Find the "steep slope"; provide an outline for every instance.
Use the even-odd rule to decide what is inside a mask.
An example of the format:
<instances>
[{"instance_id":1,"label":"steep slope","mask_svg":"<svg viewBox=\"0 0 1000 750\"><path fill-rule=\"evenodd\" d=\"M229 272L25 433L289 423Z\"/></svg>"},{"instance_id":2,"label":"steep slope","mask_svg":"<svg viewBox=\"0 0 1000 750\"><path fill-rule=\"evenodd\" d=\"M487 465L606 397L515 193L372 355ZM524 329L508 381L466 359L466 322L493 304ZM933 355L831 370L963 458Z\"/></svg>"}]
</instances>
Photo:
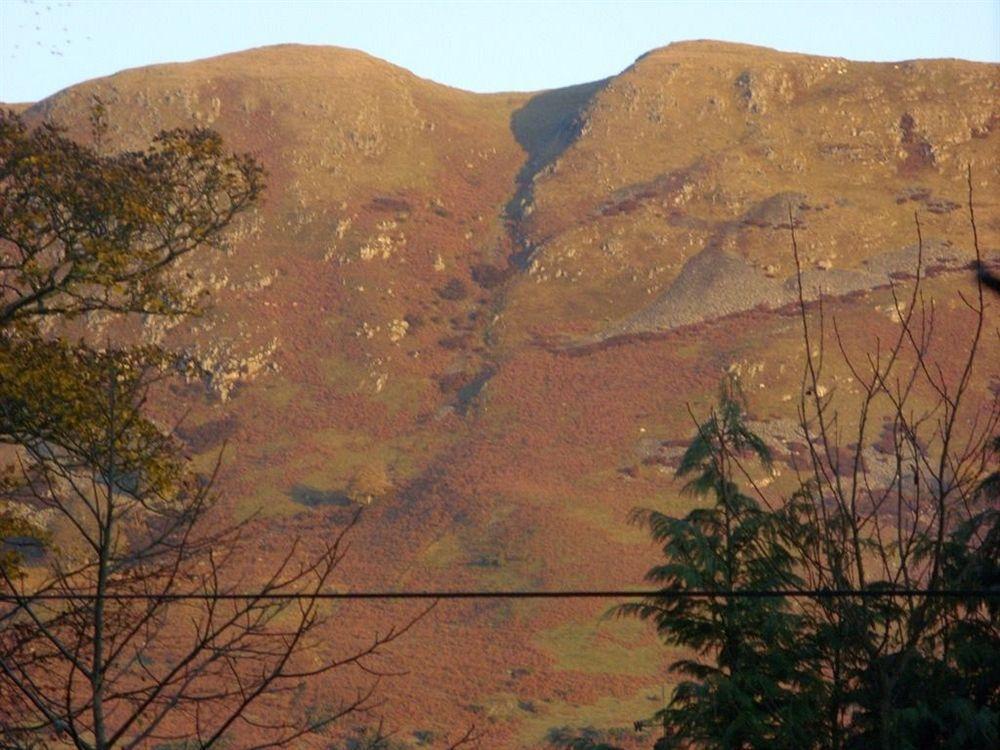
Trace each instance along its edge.
<instances>
[{"instance_id":1,"label":"steep slope","mask_svg":"<svg viewBox=\"0 0 1000 750\"><path fill-rule=\"evenodd\" d=\"M884 65L786 54L749 46L686 41L648 53L596 94L587 107L577 140L533 183L525 236L532 249L532 277L547 290L523 289L524 316L533 319L541 303L553 325L603 336L619 331L655 330L714 316L721 300L718 293L705 294L701 305L679 309L677 297L697 298L713 286L697 272L698 265L717 266L709 257L720 254L728 271L739 268L741 298L723 306L728 313L767 301L792 272L787 227L792 210L809 269L864 272L867 261L884 267L891 256L898 264L889 271L912 271L911 256L895 254L916 241L912 211L923 212L927 239L966 239L966 168L972 166L982 218L994 222L997 172L995 130L1000 120L996 66L955 61L918 61ZM820 281L832 291L852 291L874 282L827 274ZM640 319L620 323L625 311L644 312ZM645 308L662 293L661 312ZM968 245L950 254L965 259Z\"/></svg>"},{"instance_id":2,"label":"steep slope","mask_svg":"<svg viewBox=\"0 0 1000 750\"><path fill-rule=\"evenodd\" d=\"M988 252L997 250L997 67L953 61L865 64L710 42L690 42L655 50L612 79L536 94L477 95L441 86L358 52L287 44L191 63L139 69L73 87L27 109L28 118L56 120L85 140L89 101L98 95L109 107L109 149L139 147L161 128L200 124L218 129L232 148L257 152L269 172L269 191L259 212L242 220L227 251L204 256L181 270L212 295L213 309L205 318L170 327L149 320L143 334L185 349L206 377L177 389L163 411L191 410L180 431L196 461L208 463L228 440L220 489L234 517L261 513L247 574L262 574L294 535L318 542L352 512L344 491L361 465L386 466L397 490L367 511L338 584L356 589L561 588L635 585L656 557L644 534L625 522L632 506L686 507L669 478L677 450L692 429L687 404L698 414L727 368L743 371L759 419L793 419L801 345L796 321L780 308L793 299L788 227L791 210L807 267L807 284L835 294L827 307L861 347L893 330L887 279L911 272L915 256L913 210L920 210L929 263L941 272L928 287L941 301L943 340L962 341L964 318L956 291L968 278L957 271L969 256L965 169L972 164L981 236ZM626 727L659 707L671 655L637 624L601 621L607 602L443 602L397 649L393 665L410 673L384 683L387 724L415 746L430 732L438 743L471 723L486 732L483 748L543 747L550 731L562 726ZM328 636L335 645L405 617L405 605L343 605ZM319 682L302 697L319 705L345 687ZM994 356L975 382L980 394L1000 367Z\"/></svg>"},{"instance_id":3,"label":"steep slope","mask_svg":"<svg viewBox=\"0 0 1000 750\"><path fill-rule=\"evenodd\" d=\"M77 136L86 138L86 111L94 95L106 103L111 129L106 148L131 148L147 142L161 127L204 125L219 129L232 149L256 152L267 169L269 188L264 205L237 228L231 252L203 259L192 282L211 290L214 310L206 320L168 332L150 320L147 334L182 343L208 372L209 388L225 398L255 371L275 370L266 387L254 396L254 425L280 421L296 455L315 440L326 440L343 455L343 441L354 442L361 457L377 436L379 453L392 453L389 442L452 401L465 372L479 372L482 358L469 341L490 299L471 279L471 269L479 266L481 279L506 265L506 233L500 217L523 156L508 127L509 116L524 96L478 96L443 87L355 51L287 45L193 63L134 70L69 89L29 109L28 117L66 123ZM450 376L452 384L443 393L435 378ZM351 460L341 457L342 473L351 471ZM334 470L328 481L347 481ZM441 339L454 341L452 348L437 346Z\"/></svg>"}]
</instances>

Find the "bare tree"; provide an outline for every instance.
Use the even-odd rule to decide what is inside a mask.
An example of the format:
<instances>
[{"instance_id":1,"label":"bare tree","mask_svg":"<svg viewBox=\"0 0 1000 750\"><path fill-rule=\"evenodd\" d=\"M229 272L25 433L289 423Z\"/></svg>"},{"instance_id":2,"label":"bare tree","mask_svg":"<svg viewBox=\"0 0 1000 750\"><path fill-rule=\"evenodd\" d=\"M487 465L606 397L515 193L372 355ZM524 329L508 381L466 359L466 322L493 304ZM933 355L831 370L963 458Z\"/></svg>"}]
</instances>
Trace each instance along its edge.
<instances>
[{"instance_id":1,"label":"bare tree","mask_svg":"<svg viewBox=\"0 0 1000 750\"><path fill-rule=\"evenodd\" d=\"M977 748L997 745L1000 729L1000 513L996 505L999 410L995 369L984 373L983 340L990 335L970 176L969 214L977 275L974 295L960 294L966 319L959 339L954 318L946 341L940 337L933 299L924 292L922 232L917 218L918 255L912 287L905 299L896 283L890 288L897 327L889 341L861 341L827 318L822 299L808 306L794 223L789 215L805 350L798 414L798 436L788 444L797 482L792 496L773 496L755 479L751 458L768 459L764 443L748 429L742 402L725 386L718 407L698 429L676 473L695 477L686 487L715 500L678 518L652 510L637 514L663 549L665 562L650 569L646 579L662 586L661 592L614 611L654 622L663 640L696 653L672 665L684 678L656 720L664 722L657 748L692 747L719 748ZM827 356L831 334L837 356Z\"/></svg>"},{"instance_id":2,"label":"bare tree","mask_svg":"<svg viewBox=\"0 0 1000 750\"><path fill-rule=\"evenodd\" d=\"M991 443L1000 422L1000 400L977 391L976 370L982 367L983 336L989 336L983 274L978 275L971 295L958 292L968 318L965 342L935 338L938 317L934 301L924 293L922 229L915 214L919 258L908 297L895 282L891 288L897 331L890 341L877 340L860 355L852 354L850 338L835 319L827 321L821 298L812 317L807 306L794 223L790 222L792 247L798 274L800 311L805 346L804 369L798 417L804 448L796 467L800 474L800 489L784 509L791 528L787 538L800 559L800 570L809 588L864 592L959 588L968 581L968 568L997 545L996 517L980 490L992 456ZM821 645L816 655L829 686L827 726L833 748L841 747L849 733L877 747L899 747L920 696L922 669L929 664L948 665L951 627L957 620L979 621L994 640L1000 635L986 597L954 598L918 594L884 597L821 597L805 605ZM830 330L839 360L848 370L841 389L834 385L828 355ZM970 173L968 206L976 268L984 268L975 220Z\"/></svg>"},{"instance_id":3,"label":"bare tree","mask_svg":"<svg viewBox=\"0 0 1000 750\"><path fill-rule=\"evenodd\" d=\"M343 540L353 521L317 551L294 541L265 580L246 580L237 569L247 523L215 529L209 515L214 501L211 478L201 480L186 470L168 436L151 428L142 411L154 371L130 352L90 353L85 362L88 376L105 380L104 397L94 408L86 433L61 431L25 444L19 500L66 530L59 553L51 555L44 576L17 577L0 570L0 743L10 747L36 747L58 739L82 749L134 748L181 739L186 747L208 748L234 736L251 737L247 747L276 746L320 730L347 715L369 709L381 675L376 656L418 619L373 636L366 645L339 653L317 635L325 621L321 599L344 552ZM304 680L334 670L343 670L353 690L320 714L293 705Z\"/></svg>"},{"instance_id":4,"label":"bare tree","mask_svg":"<svg viewBox=\"0 0 1000 750\"><path fill-rule=\"evenodd\" d=\"M14 559L0 559L0 746L14 748L68 746L90 750L160 746L207 748L238 741L249 748L286 744L374 706L374 692L382 675L379 652L410 628L420 615L363 642L330 643L323 597L345 552L344 538L357 519L321 541L289 540L285 553L263 578L240 574L252 521L233 525L215 511L214 474L204 479L191 471L169 429L153 422L146 402L158 381L176 369L176 356L152 346L70 344L60 334L62 322L95 310L113 316L186 314L201 307L174 268L179 257L222 244L230 221L257 202L263 188L263 171L252 156L227 154L218 135L202 129L165 131L144 152L102 153L103 111L98 102L93 110L96 147L73 142L52 125L31 129L14 113L0 113L0 444L15 470L0 483L0 536L15 528L4 512L17 507L54 532L44 563L19 569ZM340 692L318 709L301 705L306 680L336 670Z\"/></svg>"},{"instance_id":5,"label":"bare tree","mask_svg":"<svg viewBox=\"0 0 1000 750\"><path fill-rule=\"evenodd\" d=\"M174 316L199 310L204 300L189 291L186 278L176 270L177 260L192 253L199 255L223 245L227 229L236 217L258 203L264 188L264 171L253 155L227 153L218 134L205 129L177 129L160 133L145 150L106 154L103 143L107 128L103 105L95 99L91 112L92 146L71 140L61 127L48 123L32 128L18 113L0 110L0 384L19 414L31 412L31 403L42 393L49 397L46 430L60 421L82 427L90 398L77 384L76 347L56 346L56 337L67 321L87 313L99 313L119 319L137 314ZM43 533L10 510L0 495L0 537ZM31 438L20 423L0 423L0 443L16 445ZM5 566L16 568L17 555L6 554Z\"/></svg>"}]
</instances>

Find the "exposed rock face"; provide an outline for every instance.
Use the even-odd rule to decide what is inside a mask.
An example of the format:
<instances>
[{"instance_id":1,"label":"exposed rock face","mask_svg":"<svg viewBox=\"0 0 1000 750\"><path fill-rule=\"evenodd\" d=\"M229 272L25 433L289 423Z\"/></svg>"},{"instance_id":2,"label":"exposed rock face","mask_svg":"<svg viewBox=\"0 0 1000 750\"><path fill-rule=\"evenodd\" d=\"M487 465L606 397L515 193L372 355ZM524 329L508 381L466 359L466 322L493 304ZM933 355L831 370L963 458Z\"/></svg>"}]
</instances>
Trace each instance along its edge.
<instances>
[{"instance_id":1,"label":"exposed rock face","mask_svg":"<svg viewBox=\"0 0 1000 750\"><path fill-rule=\"evenodd\" d=\"M619 335L664 331L758 308L773 310L799 303L799 280L794 274L783 280L775 278L773 270L761 270L739 257L714 248L700 253L687 262L678 277L656 301L632 317L601 332L595 340L606 340ZM958 249L939 242L934 246L925 249L922 256L917 246L882 253L863 261L859 269L835 269L831 259L816 260L815 268L804 268L801 277L801 296L807 303L823 298L840 297L890 286L903 279L914 278L918 272L967 271L975 260L971 248ZM1000 258L996 253L991 253L993 259Z\"/></svg>"},{"instance_id":2,"label":"exposed rock face","mask_svg":"<svg viewBox=\"0 0 1000 750\"><path fill-rule=\"evenodd\" d=\"M257 375L266 370L277 371L278 367L273 357L278 346L278 340L274 339L262 348L248 352L240 352L244 348L225 342L215 343L203 348L197 345L185 350L179 365L189 380L201 380L210 392L224 403L228 400L237 384L251 382Z\"/></svg>"},{"instance_id":3,"label":"exposed rock face","mask_svg":"<svg viewBox=\"0 0 1000 750\"><path fill-rule=\"evenodd\" d=\"M676 282L683 282L689 302L685 321L713 318L720 295L711 292L699 312L691 274L679 278L695 253L724 251L781 282L790 276L789 207L796 225L806 268L863 272L866 259L915 242L914 209L925 216L925 235L964 244L960 256L968 255L966 168L971 165L980 212L992 210L988 194L995 189L999 166L989 143L998 112L997 68L949 60L878 64L777 53L753 47L694 41L654 50L596 91L584 111L585 127L552 168L536 176L533 185L533 212L523 220L523 239L531 248L536 281L550 287L540 295L536 289L517 299L526 319L542 311L568 329L605 337L619 328L623 317L631 321ZM749 274L751 289L768 287ZM727 311L742 305L726 302Z\"/></svg>"},{"instance_id":4,"label":"exposed rock face","mask_svg":"<svg viewBox=\"0 0 1000 750\"><path fill-rule=\"evenodd\" d=\"M923 235L922 272L937 303L940 346L958 346L966 332L959 292L968 289L971 252L966 168L971 165L980 241L988 260L997 256L1000 92L998 67L951 60L869 64L711 42L689 42L654 50L611 79L535 94L478 95L441 86L356 51L286 45L184 64L133 70L68 89L25 110L30 120L54 119L85 140L89 98L96 93L109 107L109 149L140 148L162 127L211 125L233 149L256 152L269 173L266 200L234 226L227 247L193 256L179 270L192 292L212 303L201 319L141 321L125 332L175 347L188 357L190 383L158 407L170 416L190 409L180 434L196 460L208 462L228 440L220 486L224 507L240 518L261 510L260 555L266 562L299 533L318 545L344 517L339 503L364 465L383 465L395 488L368 511L343 568L343 585L356 589L621 587L636 583L654 560L647 539L625 521L632 506L655 503L672 510L685 503L669 479L693 426L723 373L737 367L747 384L751 406L780 453L795 452L795 400L801 380L799 330L786 314L799 297L789 235L797 233L804 298L825 297L825 315L840 322L855 351L891 334L906 306L887 287L908 284L917 267L916 211ZM609 714L601 700L613 693L621 711L607 725L626 726L656 708L667 656L646 635L594 622L604 605L535 606L472 603L441 606L399 650L409 676L384 683L392 727L441 735L487 719L488 747L545 747L546 728ZM351 606L338 613L329 641L398 615ZM823 386L831 397L853 393L849 373L833 372ZM973 383L982 398L997 370L995 357ZM107 320L93 316L91 333L114 334ZM876 474L885 457L869 450L864 457ZM638 660L621 642L650 649ZM581 667L575 651L601 655Z\"/></svg>"}]
</instances>

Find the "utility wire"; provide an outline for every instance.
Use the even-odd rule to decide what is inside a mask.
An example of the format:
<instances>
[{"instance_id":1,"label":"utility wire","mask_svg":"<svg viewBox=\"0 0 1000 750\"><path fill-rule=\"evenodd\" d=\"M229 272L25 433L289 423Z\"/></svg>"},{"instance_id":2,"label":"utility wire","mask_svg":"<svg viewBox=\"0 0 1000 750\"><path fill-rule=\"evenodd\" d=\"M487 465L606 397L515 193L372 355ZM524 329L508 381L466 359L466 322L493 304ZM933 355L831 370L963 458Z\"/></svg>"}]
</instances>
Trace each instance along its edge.
<instances>
[{"instance_id":1,"label":"utility wire","mask_svg":"<svg viewBox=\"0 0 1000 750\"><path fill-rule=\"evenodd\" d=\"M552 591L503 590L493 591L375 591L302 593L248 592L153 594L108 593L101 595L87 593L73 594L57 593L22 594L0 594L0 602L29 603L37 601L105 600L126 601L251 600L397 600L527 599L648 598L657 599L707 598L742 599L767 598L800 598L823 599L855 597L869 599L920 597L976 599L974 598L1000 598L1000 588L986 589L802 589L717 591L701 589L679 590L574 590Z\"/></svg>"}]
</instances>

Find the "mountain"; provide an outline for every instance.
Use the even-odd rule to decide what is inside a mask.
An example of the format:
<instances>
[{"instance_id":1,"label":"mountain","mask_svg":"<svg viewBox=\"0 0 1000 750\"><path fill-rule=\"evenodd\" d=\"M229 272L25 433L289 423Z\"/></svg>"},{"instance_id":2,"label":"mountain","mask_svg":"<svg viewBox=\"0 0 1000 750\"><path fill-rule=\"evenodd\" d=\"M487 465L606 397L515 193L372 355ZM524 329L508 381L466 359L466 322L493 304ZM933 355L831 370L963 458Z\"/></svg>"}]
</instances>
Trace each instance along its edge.
<instances>
[{"instance_id":1,"label":"mountain","mask_svg":"<svg viewBox=\"0 0 1000 750\"><path fill-rule=\"evenodd\" d=\"M28 121L53 120L86 139L89 103L96 94L108 106L108 149L139 148L163 127L203 125L218 129L231 149L256 152L269 174L265 203L237 223L227 252L201 255L180 269L214 300L209 315L171 327L150 320L142 335L182 348L208 372L205 379L176 386L163 415L190 410L178 429L196 463L207 466L226 444L220 487L226 511L239 519L258 513L259 551L245 572L263 574L292 537L320 540L352 513L346 490L362 466L385 467L396 490L366 511L338 582L349 589L559 589L636 587L658 553L626 517L637 504L682 510L692 503L670 479L675 461L726 370L742 372L755 418L787 443L803 366L790 230L797 232L807 301L824 294L824 315L837 323L851 352L868 351L895 326L890 284L913 276L918 252L914 212L919 213L928 292L939 301L938 335L946 348L967 336L959 291L971 289L967 170L971 166L978 229L988 259L997 257L1000 104L998 66L952 60L864 63L699 40L655 49L613 78L540 93L475 94L446 87L354 50L293 45L263 48L201 61L137 69L77 85L24 109ZM479 726L486 747L541 747L558 727L627 727L660 707L671 655L638 623L601 620L606 600L442 602L399 647L392 666L408 673L384 683L387 723L404 741ZM403 619L412 606L343 603L329 634L337 643ZM984 395L999 369L995 355L974 381ZM831 387L851 393L847 369L831 365ZM317 683L304 699L318 701L339 686ZM87 325L98 333L107 322L92 316ZM789 471L774 486L791 487Z\"/></svg>"}]
</instances>

